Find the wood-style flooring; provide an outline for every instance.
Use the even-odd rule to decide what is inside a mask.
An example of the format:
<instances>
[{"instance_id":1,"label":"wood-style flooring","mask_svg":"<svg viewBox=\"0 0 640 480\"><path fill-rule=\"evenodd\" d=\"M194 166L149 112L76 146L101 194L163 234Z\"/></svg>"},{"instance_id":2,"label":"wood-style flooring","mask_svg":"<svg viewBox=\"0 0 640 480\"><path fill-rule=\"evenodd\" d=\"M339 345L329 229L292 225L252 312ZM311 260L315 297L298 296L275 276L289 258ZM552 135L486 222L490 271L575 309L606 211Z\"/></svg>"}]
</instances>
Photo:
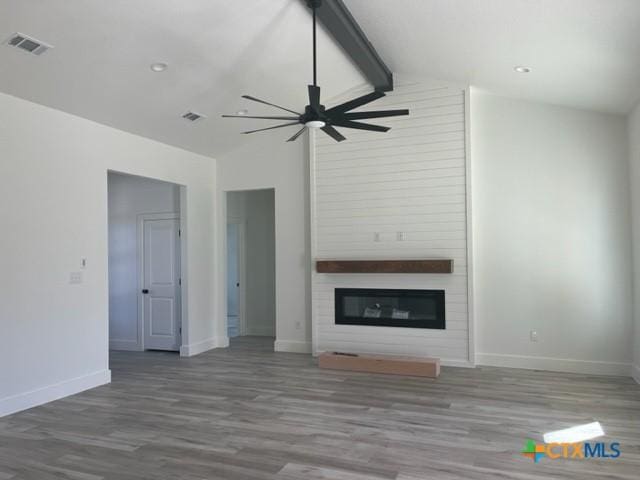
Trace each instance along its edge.
<instances>
[{"instance_id":1,"label":"wood-style flooring","mask_svg":"<svg viewBox=\"0 0 640 480\"><path fill-rule=\"evenodd\" d=\"M640 479L640 387L631 379L494 368L444 368L438 380L320 370L312 356L272 352L272 339L236 338L229 349L214 350L192 358L181 358L175 354L155 352L134 353L114 352L111 356L113 384L0 419L0 480L13 479L135 480L148 479L334 480L519 479ZM544 458L537 464L520 454L527 437L541 442L542 433L598 420L608 435L600 440L620 442L622 454L618 459L573 460Z\"/></svg>"}]
</instances>

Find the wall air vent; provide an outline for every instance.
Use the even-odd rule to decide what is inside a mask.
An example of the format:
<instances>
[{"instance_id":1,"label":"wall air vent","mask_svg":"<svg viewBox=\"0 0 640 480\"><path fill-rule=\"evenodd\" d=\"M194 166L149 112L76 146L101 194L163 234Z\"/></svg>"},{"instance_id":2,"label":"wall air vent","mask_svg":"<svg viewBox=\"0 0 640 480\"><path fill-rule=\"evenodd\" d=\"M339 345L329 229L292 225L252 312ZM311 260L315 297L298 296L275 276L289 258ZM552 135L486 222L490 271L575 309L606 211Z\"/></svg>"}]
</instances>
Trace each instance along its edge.
<instances>
[{"instance_id":1,"label":"wall air vent","mask_svg":"<svg viewBox=\"0 0 640 480\"><path fill-rule=\"evenodd\" d=\"M190 111L182 115L182 118L192 122L195 122L205 117L206 116Z\"/></svg>"},{"instance_id":2,"label":"wall air vent","mask_svg":"<svg viewBox=\"0 0 640 480\"><path fill-rule=\"evenodd\" d=\"M9 46L14 47L35 55L40 55L54 47L45 43L27 35L20 33L15 33L8 38L4 43Z\"/></svg>"}]
</instances>

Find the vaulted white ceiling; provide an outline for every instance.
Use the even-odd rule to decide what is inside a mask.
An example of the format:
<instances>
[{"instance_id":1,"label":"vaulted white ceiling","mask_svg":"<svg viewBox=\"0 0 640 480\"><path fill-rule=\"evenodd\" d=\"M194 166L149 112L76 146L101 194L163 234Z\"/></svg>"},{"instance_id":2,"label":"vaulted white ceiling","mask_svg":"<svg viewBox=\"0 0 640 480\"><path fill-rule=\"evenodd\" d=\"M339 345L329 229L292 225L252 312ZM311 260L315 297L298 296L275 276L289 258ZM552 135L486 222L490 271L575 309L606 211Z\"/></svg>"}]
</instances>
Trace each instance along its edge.
<instances>
[{"instance_id":1,"label":"vaulted white ceiling","mask_svg":"<svg viewBox=\"0 0 640 480\"><path fill-rule=\"evenodd\" d=\"M391 70L468 83L502 94L603 111L625 113L640 99L640 0L344 0L348 7ZM517 64L532 67L530 74L517 74L513 69Z\"/></svg>"},{"instance_id":2,"label":"vaulted white ceiling","mask_svg":"<svg viewBox=\"0 0 640 480\"><path fill-rule=\"evenodd\" d=\"M311 80L310 16L300 0L24 0L0 2L0 41L15 32L24 32L56 47L40 57L0 45L0 91L200 153L216 157L246 141L239 131L275 124L268 121L221 119L219 115L247 108L251 114L281 113L239 98L245 93L296 109L307 104L306 86ZM475 85L502 94L585 108L624 114L640 97L640 0L343 0L392 71ZM326 99L366 81L327 34L319 32L319 81ZM189 109L209 117L191 125L180 116ZM295 131L295 126L256 135L281 135L283 141ZM149 67L152 62L167 62L169 70L154 74ZM514 65L531 66L532 72L524 75L513 72Z\"/></svg>"},{"instance_id":3,"label":"vaulted white ceiling","mask_svg":"<svg viewBox=\"0 0 640 480\"><path fill-rule=\"evenodd\" d=\"M307 85L312 79L311 45L311 17L303 3L298 0L13 0L0 2L0 43L16 31L33 36L56 47L39 57L0 44L0 91L196 152L215 157L248 140L240 131L283 123L276 121L222 119L219 115L247 108L251 114L287 114L240 98L241 94L249 94L297 110L307 104ZM322 29L319 33L319 82L324 97L333 96L366 81L328 35ZM206 120L191 124L180 117L189 109L208 116ZM297 130L294 126L255 135L280 135L285 140ZM149 69L152 62L165 62L170 66L164 73L154 73Z\"/></svg>"}]
</instances>

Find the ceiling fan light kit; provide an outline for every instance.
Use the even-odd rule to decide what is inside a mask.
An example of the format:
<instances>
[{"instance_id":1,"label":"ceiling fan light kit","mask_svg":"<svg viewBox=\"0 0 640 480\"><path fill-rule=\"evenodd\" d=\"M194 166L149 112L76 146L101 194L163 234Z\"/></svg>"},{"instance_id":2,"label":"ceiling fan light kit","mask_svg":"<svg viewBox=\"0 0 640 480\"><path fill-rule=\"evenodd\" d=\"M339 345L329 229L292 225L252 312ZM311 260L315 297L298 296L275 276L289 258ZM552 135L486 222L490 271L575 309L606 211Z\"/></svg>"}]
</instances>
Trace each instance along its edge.
<instances>
[{"instance_id":1,"label":"ceiling fan light kit","mask_svg":"<svg viewBox=\"0 0 640 480\"><path fill-rule=\"evenodd\" d=\"M339 143L347 138L333 127L341 127L368 131L385 132L391 128L357 121L359 120L406 115L410 114L408 109L356 112L351 111L385 96L383 91L375 91L328 109L320 103L320 88L317 84L316 26L316 11L321 5L322 0L307 0L308 7L312 9L313 17L312 35L313 39L313 85L308 86L309 103L302 113L247 95L242 95L245 99L274 107L292 114L287 116L259 116L237 115L221 115L226 118L244 118L289 121L286 123L259 129L241 132L247 134L302 124L302 128L286 141L294 141L307 129L320 129Z\"/></svg>"}]
</instances>

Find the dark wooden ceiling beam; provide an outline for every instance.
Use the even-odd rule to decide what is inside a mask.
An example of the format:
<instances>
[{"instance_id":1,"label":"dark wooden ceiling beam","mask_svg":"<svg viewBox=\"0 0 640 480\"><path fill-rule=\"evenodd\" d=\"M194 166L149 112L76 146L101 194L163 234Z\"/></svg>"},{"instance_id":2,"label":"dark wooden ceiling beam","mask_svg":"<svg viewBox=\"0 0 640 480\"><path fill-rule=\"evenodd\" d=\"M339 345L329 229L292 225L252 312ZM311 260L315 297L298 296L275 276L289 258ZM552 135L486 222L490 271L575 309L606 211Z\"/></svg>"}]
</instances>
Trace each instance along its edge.
<instances>
[{"instance_id":1,"label":"dark wooden ceiling beam","mask_svg":"<svg viewBox=\"0 0 640 480\"><path fill-rule=\"evenodd\" d=\"M317 18L349 56L376 90L385 91L393 91L393 78L392 74L370 42L342 0L321 0L317 12ZM308 6L312 3L319 0L301 0Z\"/></svg>"}]
</instances>

